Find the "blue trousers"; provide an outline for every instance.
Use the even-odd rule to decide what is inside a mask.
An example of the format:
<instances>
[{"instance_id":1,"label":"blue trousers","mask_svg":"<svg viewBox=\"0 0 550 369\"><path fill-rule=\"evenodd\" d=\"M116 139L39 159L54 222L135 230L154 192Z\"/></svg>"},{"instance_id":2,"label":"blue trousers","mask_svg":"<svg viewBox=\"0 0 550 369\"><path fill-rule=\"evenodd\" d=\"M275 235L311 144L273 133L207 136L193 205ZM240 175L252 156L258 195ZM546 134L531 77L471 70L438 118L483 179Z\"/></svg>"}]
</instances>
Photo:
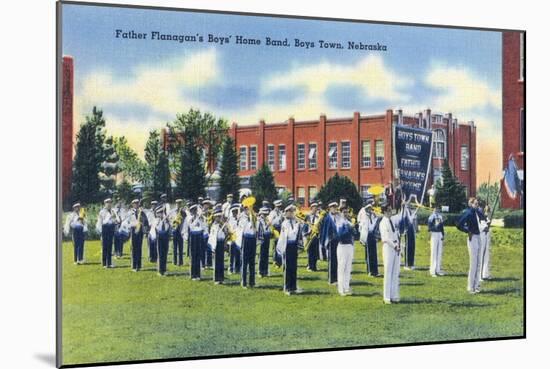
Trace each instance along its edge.
<instances>
[{"instance_id":1,"label":"blue trousers","mask_svg":"<svg viewBox=\"0 0 550 369\"><path fill-rule=\"evenodd\" d=\"M203 235L204 239L204 260L203 267L212 267L213 263L212 256L212 251L209 245L208 244L208 235Z\"/></svg>"},{"instance_id":2,"label":"blue trousers","mask_svg":"<svg viewBox=\"0 0 550 369\"><path fill-rule=\"evenodd\" d=\"M140 270L142 266L142 253L143 235L143 231L141 231L136 233L132 232L131 237L131 253L132 265L132 269L136 270Z\"/></svg>"},{"instance_id":3,"label":"blue trousers","mask_svg":"<svg viewBox=\"0 0 550 369\"><path fill-rule=\"evenodd\" d=\"M183 238L181 234L178 230L174 230L172 234L173 240L173 264L175 265L182 266L183 264L184 259L183 252Z\"/></svg>"},{"instance_id":4,"label":"blue trousers","mask_svg":"<svg viewBox=\"0 0 550 369\"><path fill-rule=\"evenodd\" d=\"M282 263L283 263L282 256L277 252L276 247L278 240L278 238L273 238L273 260L275 264L279 267L281 267ZM281 229L280 226L274 226L275 230L276 229L279 233Z\"/></svg>"},{"instance_id":5,"label":"blue trousers","mask_svg":"<svg viewBox=\"0 0 550 369\"><path fill-rule=\"evenodd\" d=\"M256 236L250 237L243 236L242 243L242 261L241 282L242 286L250 285L251 287L255 286L255 270L256 248Z\"/></svg>"},{"instance_id":6,"label":"blue trousers","mask_svg":"<svg viewBox=\"0 0 550 369\"><path fill-rule=\"evenodd\" d=\"M157 232L157 242L158 262L157 266L158 272L162 275L166 274L167 267L167 259L169 247L169 242L170 236L168 231L164 231L160 232Z\"/></svg>"},{"instance_id":7,"label":"blue trousers","mask_svg":"<svg viewBox=\"0 0 550 369\"><path fill-rule=\"evenodd\" d=\"M157 249L157 242L150 237L148 235L147 240L148 240L149 254L149 261L156 264L158 256Z\"/></svg>"},{"instance_id":8,"label":"blue trousers","mask_svg":"<svg viewBox=\"0 0 550 369\"><path fill-rule=\"evenodd\" d=\"M328 262L328 280L330 284L337 282L337 269L338 265L337 260L337 252L338 240L333 240L329 243L327 252Z\"/></svg>"},{"instance_id":9,"label":"blue trousers","mask_svg":"<svg viewBox=\"0 0 550 369\"><path fill-rule=\"evenodd\" d=\"M259 275L266 277L269 273L269 251L271 239L271 232L267 232L263 234L263 239L260 245L259 264Z\"/></svg>"},{"instance_id":10,"label":"blue trousers","mask_svg":"<svg viewBox=\"0 0 550 369\"><path fill-rule=\"evenodd\" d=\"M414 266L415 256L415 243L416 237L415 233L414 228L413 226L409 226L406 231L406 237L407 239L405 257L405 266L409 267L413 267Z\"/></svg>"},{"instance_id":11,"label":"blue trousers","mask_svg":"<svg viewBox=\"0 0 550 369\"><path fill-rule=\"evenodd\" d=\"M315 236L311 241L307 252L308 256L308 266L310 270L315 271L317 270L317 261L319 258L319 240L317 236Z\"/></svg>"},{"instance_id":12,"label":"blue trousers","mask_svg":"<svg viewBox=\"0 0 550 369\"><path fill-rule=\"evenodd\" d=\"M123 252L124 244L126 240L124 234L117 230L114 235L114 254L117 256L121 257L123 256Z\"/></svg>"},{"instance_id":13,"label":"blue trousers","mask_svg":"<svg viewBox=\"0 0 550 369\"><path fill-rule=\"evenodd\" d=\"M377 242L374 233L369 233L367 237L367 243L365 247L365 256L367 269L367 273L372 276L377 276L379 273L378 269L377 250Z\"/></svg>"},{"instance_id":14,"label":"blue trousers","mask_svg":"<svg viewBox=\"0 0 550 369\"><path fill-rule=\"evenodd\" d=\"M219 282L224 282L224 258L225 256L224 252L225 240L217 240L215 249L214 268L214 281Z\"/></svg>"},{"instance_id":15,"label":"blue trousers","mask_svg":"<svg viewBox=\"0 0 550 369\"><path fill-rule=\"evenodd\" d=\"M230 264L229 269L231 273L240 273L242 265L241 264L241 250L239 246L238 247L234 241L230 246Z\"/></svg>"},{"instance_id":16,"label":"blue trousers","mask_svg":"<svg viewBox=\"0 0 550 369\"><path fill-rule=\"evenodd\" d=\"M72 237L73 237L74 253L74 262L80 262L84 260L84 249L85 235L83 229L84 228L80 226L78 227L74 227Z\"/></svg>"},{"instance_id":17,"label":"blue trousers","mask_svg":"<svg viewBox=\"0 0 550 369\"><path fill-rule=\"evenodd\" d=\"M203 250L204 237L202 232L191 232L189 235L189 244L191 264L191 278L200 278L201 274L201 255L204 255Z\"/></svg>"},{"instance_id":18,"label":"blue trousers","mask_svg":"<svg viewBox=\"0 0 550 369\"><path fill-rule=\"evenodd\" d=\"M297 290L297 270L298 248L296 242L288 242L286 248L283 259L284 259L284 291L292 292Z\"/></svg>"},{"instance_id":19,"label":"blue trousers","mask_svg":"<svg viewBox=\"0 0 550 369\"><path fill-rule=\"evenodd\" d=\"M112 258L113 244L115 228L115 224L104 224L102 227L102 266L107 267L112 266Z\"/></svg>"}]
</instances>

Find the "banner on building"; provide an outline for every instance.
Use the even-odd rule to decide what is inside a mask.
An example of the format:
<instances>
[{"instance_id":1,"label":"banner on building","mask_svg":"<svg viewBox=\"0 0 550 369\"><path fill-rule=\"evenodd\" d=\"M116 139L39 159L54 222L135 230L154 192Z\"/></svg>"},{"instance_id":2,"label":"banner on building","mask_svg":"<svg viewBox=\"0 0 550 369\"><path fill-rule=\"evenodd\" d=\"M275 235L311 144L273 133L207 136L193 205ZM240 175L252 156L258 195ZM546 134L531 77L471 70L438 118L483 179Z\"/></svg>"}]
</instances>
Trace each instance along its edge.
<instances>
[{"instance_id":1,"label":"banner on building","mask_svg":"<svg viewBox=\"0 0 550 369\"><path fill-rule=\"evenodd\" d=\"M422 202L430 169L432 152L432 133L429 129L416 128L403 125L395 125L393 130L394 134L394 155L396 167L396 176L399 180L402 192L405 196L405 200L409 200Z\"/></svg>"}]
</instances>

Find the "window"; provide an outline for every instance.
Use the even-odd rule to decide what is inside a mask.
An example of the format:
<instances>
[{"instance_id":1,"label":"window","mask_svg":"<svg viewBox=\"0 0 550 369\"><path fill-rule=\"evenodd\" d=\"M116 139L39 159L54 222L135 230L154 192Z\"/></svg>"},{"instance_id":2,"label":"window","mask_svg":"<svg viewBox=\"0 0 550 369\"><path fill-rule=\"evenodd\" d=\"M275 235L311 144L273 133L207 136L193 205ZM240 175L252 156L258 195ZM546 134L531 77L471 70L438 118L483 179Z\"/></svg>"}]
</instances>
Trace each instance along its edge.
<instances>
[{"instance_id":1,"label":"window","mask_svg":"<svg viewBox=\"0 0 550 369\"><path fill-rule=\"evenodd\" d=\"M443 178L442 174L442 170L439 168L434 168L433 171L433 178L434 184L438 183L438 182L442 184Z\"/></svg>"},{"instance_id":2,"label":"window","mask_svg":"<svg viewBox=\"0 0 550 369\"><path fill-rule=\"evenodd\" d=\"M310 170L317 169L317 144L315 143L310 143L309 145L308 162L309 168Z\"/></svg>"},{"instance_id":3,"label":"window","mask_svg":"<svg viewBox=\"0 0 550 369\"><path fill-rule=\"evenodd\" d=\"M375 143L375 153L376 167L384 167L384 154L385 156L384 147L384 141L382 140L376 140Z\"/></svg>"},{"instance_id":4,"label":"window","mask_svg":"<svg viewBox=\"0 0 550 369\"><path fill-rule=\"evenodd\" d=\"M252 146L251 145L249 154L250 156L250 169L252 170L256 170L257 168L257 148L256 146Z\"/></svg>"},{"instance_id":5,"label":"window","mask_svg":"<svg viewBox=\"0 0 550 369\"><path fill-rule=\"evenodd\" d=\"M369 198L370 196L369 192L368 194L368 190L370 187L370 185L361 185L360 190L361 196L363 200L365 200Z\"/></svg>"},{"instance_id":6,"label":"window","mask_svg":"<svg viewBox=\"0 0 550 369\"><path fill-rule=\"evenodd\" d=\"M305 149L305 144L298 144L297 147L297 169L302 170L304 170L306 166Z\"/></svg>"},{"instance_id":7,"label":"window","mask_svg":"<svg viewBox=\"0 0 550 369\"><path fill-rule=\"evenodd\" d=\"M286 147L283 143L283 145L279 145L278 150L278 162L279 160L278 166L279 164L278 168L281 172L282 171L286 170Z\"/></svg>"},{"instance_id":8,"label":"window","mask_svg":"<svg viewBox=\"0 0 550 369\"><path fill-rule=\"evenodd\" d=\"M523 81L525 76L525 58L524 47L525 37L525 33L521 32L520 35L520 62L520 81Z\"/></svg>"},{"instance_id":9,"label":"window","mask_svg":"<svg viewBox=\"0 0 550 369\"><path fill-rule=\"evenodd\" d=\"M274 145L271 144L267 146L267 164L271 171L274 171L275 169L275 150Z\"/></svg>"},{"instance_id":10,"label":"window","mask_svg":"<svg viewBox=\"0 0 550 369\"><path fill-rule=\"evenodd\" d=\"M363 168L370 168L371 166L371 142L368 140L364 141L362 141L362 150L361 154L362 156L361 160L361 164Z\"/></svg>"},{"instance_id":11,"label":"window","mask_svg":"<svg viewBox=\"0 0 550 369\"><path fill-rule=\"evenodd\" d=\"M469 168L469 153L468 146L466 145L462 145L461 148L461 170L468 170Z\"/></svg>"},{"instance_id":12,"label":"window","mask_svg":"<svg viewBox=\"0 0 550 369\"><path fill-rule=\"evenodd\" d=\"M305 204L305 188L303 187L298 187L297 190L297 199L298 203L302 205Z\"/></svg>"},{"instance_id":13,"label":"window","mask_svg":"<svg viewBox=\"0 0 550 369\"><path fill-rule=\"evenodd\" d=\"M243 171L248 169L247 147L245 146L241 146L240 149L240 170Z\"/></svg>"},{"instance_id":14,"label":"window","mask_svg":"<svg viewBox=\"0 0 550 369\"><path fill-rule=\"evenodd\" d=\"M332 141L329 145L328 155L329 161L329 168L332 169L336 169L338 164L338 156L337 143Z\"/></svg>"},{"instance_id":15,"label":"window","mask_svg":"<svg viewBox=\"0 0 550 369\"><path fill-rule=\"evenodd\" d=\"M446 142L445 133L442 129L437 129L433 131L433 140L434 144L433 149L434 147L433 157L438 159L442 159L446 158Z\"/></svg>"},{"instance_id":16,"label":"window","mask_svg":"<svg viewBox=\"0 0 550 369\"><path fill-rule=\"evenodd\" d=\"M311 204L315 199L317 195L317 187L315 186L309 186L308 189L308 204L311 205Z\"/></svg>"},{"instance_id":17,"label":"window","mask_svg":"<svg viewBox=\"0 0 550 369\"><path fill-rule=\"evenodd\" d=\"M347 169L351 168L351 143L348 141L341 143L342 150L341 167Z\"/></svg>"}]
</instances>

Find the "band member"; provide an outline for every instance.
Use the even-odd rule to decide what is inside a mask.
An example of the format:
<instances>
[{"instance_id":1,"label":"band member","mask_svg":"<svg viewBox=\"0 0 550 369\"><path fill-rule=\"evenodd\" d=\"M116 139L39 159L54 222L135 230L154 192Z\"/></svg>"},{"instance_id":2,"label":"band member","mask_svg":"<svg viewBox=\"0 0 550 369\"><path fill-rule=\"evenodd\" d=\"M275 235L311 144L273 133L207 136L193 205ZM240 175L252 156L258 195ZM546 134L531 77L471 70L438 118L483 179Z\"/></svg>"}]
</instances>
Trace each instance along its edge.
<instances>
[{"instance_id":1,"label":"band member","mask_svg":"<svg viewBox=\"0 0 550 369\"><path fill-rule=\"evenodd\" d=\"M480 215L480 245L481 249L480 252L481 258L480 262L481 266L481 280L487 280L491 278L490 273L490 252L491 238L490 223L491 225L490 213L491 213L489 205L486 205L484 209L480 208L477 210Z\"/></svg>"},{"instance_id":2,"label":"band member","mask_svg":"<svg viewBox=\"0 0 550 369\"><path fill-rule=\"evenodd\" d=\"M307 229L305 232L306 237L308 237L307 251L308 257L308 262L307 271L317 271L317 261L319 258L319 242L318 231L319 227L320 217L318 209L318 204L315 202L310 205L311 212L306 217L306 222L308 225Z\"/></svg>"},{"instance_id":3,"label":"band member","mask_svg":"<svg viewBox=\"0 0 550 369\"><path fill-rule=\"evenodd\" d=\"M441 267L442 263L443 246L444 236L444 222L442 217L439 211L441 207L436 206L428 219L428 230L431 235L430 240L431 246L430 269L430 273L432 277L435 277L444 275Z\"/></svg>"},{"instance_id":4,"label":"band member","mask_svg":"<svg viewBox=\"0 0 550 369\"><path fill-rule=\"evenodd\" d=\"M261 278L269 276L269 251L271 239L271 234L270 225L267 216L269 213L269 208L263 206L259 211L259 217L257 225L257 229L258 239L260 242L259 267L259 274Z\"/></svg>"},{"instance_id":5,"label":"band member","mask_svg":"<svg viewBox=\"0 0 550 369\"><path fill-rule=\"evenodd\" d=\"M141 207L140 200L134 199L131 203L132 208L129 215L128 220L131 231L130 230L131 238L131 249L132 269L135 273L140 270L142 266L142 247L144 232L144 230L148 228L148 218Z\"/></svg>"},{"instance_id":6,"label":"band member","mask_svg":"<svg viewBox=\"0 0 550 369\"><path fill-rule=\"evenodd\" d=\"M163 207L165 212L165 214L170 214L171 210L170 204L169 204L167 195L164 193L160 195L160 201L158 204L158 206Z\"/></svg>"},{"instance_id":7,"label":"band member","mask_svg":"<svg viewBox=\"0 0 550 369\"><path fill-rule=\"evenodd\" d=\"M277 247L279 254L283 255L284 273L284 292L288 295L301 292L297 285L297 269L298 249L302 241L302 225L295 217L296 206L292 205L288 205L285 209L285 215L286 219L282 222L280 236L277 242Z\"/></svg>"},{"instance_id":8,"label":"band member","mask_svg":"<svg viewBox=\"0 0 550 369\"><path fill-rule=\"evenodd\" d=\"M336 226L338 238L337 255L338 267L337 265L338 275L338 291L341 296L351 295L352 294L350 286L354 249L353 242L354 244L353 225L350 219L350 215L349 208L345 205L340 208L341 214L336 217Z\"/></svg>"},{"instance_id":9,"label":"band member","mask_svg":"<svg viewBox=\"0 0 550 369\"><path fill-rule=\"evenodd\" d=\"M241 270L241 247L235 239L230 241L229 249L230 257L229 274L236 273L240 274ZM236 235L238 232L238 220L240 209L240 204L233 204L231 207L230 216L227 221L229 230Z\"/></svg>"},{"instance_id":10,"label":"band member","mask_svg":"<svg viewBox=\"0 0 550 369\"><path fill-rule=\"evenodd\" d=\"M169 218L172 224L173 255L173 264L178 266L182 266L184 262L184 257L183 253L184 247L184 240L182 234L182 228L186 215L182 199L176 199L176 208L172 210Z\"/></svg>"},{"instance_id":11,"label":"band member","mask_svg":"<svg viewBox=\"0 0 550 369\"><path fill-rule=\"evenodd\" d=\"M383 301L388 304L399 302L399 283L400 261L400 244L398 231L391 219L392 210L391 207L386 205L382 208L384 215L379 225L380 234L383 247L384 278Z\"/></svg>"},{"instance_id":12,"label":"band member","mask_svg":"<svg viewBox=\"0 0 550 369\"><path fill-rule=\"evenodd\" d=\"M221 207L213 212L213 222L210 229L208 244L214 249L214 280L215 284L222 284L224 281L224 251L227 232L226 228L228 223L222 223L223 212Z\"/></svg>"},{"instance_id":13,"label":"band member","mask_svg":"<svg viewBox=\"0 0 550 369\"><path fill-rule=\"evenodd\" d=\"M325 218L327 223L326 227L329 229L328 233L335 235L329 238L330 240L327 245L328 277L328 283L332 285L337 284L338 278L337 270L338 266L337 255L338 239L339 238L335 237L336 233L336 226L335 221L338 214L338 203L332 202L328 204L329 210L329 214Z\"/></svg>"},{"instance_id":14,"label":"band member","mask_svg":"<svg viewBox=\"0 0 550 369\"><path fill-rule=\"evenodd\" d=\"M416 239L416 233L418 229L418 224L417 219L416 212L411 210L408 204L403 206L404 218L404 225L405 229L404 229L406 237L405 263L405 269L410 270L414 270L415 253Z\"/></svg>"},{"instance_id":15,"label":"band member","mask_svg":"<svg viewBox=\"0 0 550 369\"><path fill-rule=\"evenodd\" d=\"M255 273L256 245L257 240L256 237L256 228L257 228L255 216L252 209L245 205L239 218L238 229L239 229L238 236L238 240L240 240L242 265L241 274L241 284L243 288L251 287L255 287Z\"/></svg>"},{"instance_id":16,"label":"band member","mask_svg":"<svg viewBox=\"0 0 550 369\"><path fill-rule=\"evenodd\" d=\"M358 219L360 235L360 241L365 247L365 256L367 271L368 275L375 277L379 275L377 253L377 242L375 232L375 230L380 220L373 212L373 208L371 203L369 203L358 212Z\"/></svg>"},{"instance_id":17,"label":"band member","mask_svg":"<svg viewBox=\"0 0 550 369\"><path fill-rule=\"evenodd\" d=\"M467 291L473 294L480 293L480 261L481 257L480 222L480 218L477 210L478 204L477 199L472 197L468 202L469 207L465 210L458 220L456 225L458 229L468 235L467 243L470 259L470 263L468 277Z\"/></svg>"},{"instance_id":18,"label":"band member","mask_svg":"<svg viewBox=\"0 0 550 369\"><path fill-rule=\"evenodd\" d=\"M67 237L72 232L72 237L74 248L74 264L84 264L84 251L85 235L87 232L87 225L84 212L80 210L82 209L80 203L75 203L72 207L73 211L68 215L64 228L64 232Z\"/></svg>"},{"instance_id":19,"label":"band member","mask_svg":"<svg viewBox=\"0 0 550 369\"><path fill-rule=\"evenodd\" d=\"M115 227L120 222L112 206L112 198L108 198L104 200L104 208L98 213L98 217L96 225L96 230L101 233L102 247L102 266L105 268L113 268L112 256Z\"/></svg>"},{"instance_id":20,"label":"band member","mask_svg":"<svg viewBox=\"0 0 550 369\"><path fill-rule=\"evenodd\" d=\"M160 205L155 211L156 217L152 226L155 233L154 238L156 238L158 259L157 264L157 268L159 276L164 276L167 270L167 258L168 254L171 229L170 223L168 217L166 213L165 206Z\"/></svg>"},{"instance_id":21,"label":"band member","mask_svg":"<svg viewBox=\"0 0 550 369\"><path fill-rule=\"evenodd\" d=\"M226 199L222 206L222 210L223 216L227 219L229 218L231 209L231 205L233 205L233 194L229 193L231 194L227 194Z\"/></svg>"},{"instance_id":22,"label":"band member","mask_svg":"<svg viewBox=\"0 0 550 369\"><path fill-rule=\"evenodd\" d=\"M129 239L130 234L130 230L127 226L127 222L123 222L126 218L125 210L124 210L122 205L122 201L118 201L117 205L114 208L118 221L115 228L114 241L114 254L116 258L121 258L123 255L123 250L125 242Z\"/></svg>"},{"instance_id":23,"label":"band member","mask_svg":"<svg viewBox=\"0 0 550 369\"><path fill-rule=\"evenodd\" d=\"M277 235L281 230L281 226L284 219L284 215L282 211L282 200L278 199L273 202L274 208L270 213L268 217L268 221L272 226L275 231L273 234L273 263L279 267L282 265L282 258L277 251L276 247L278 239Z\"/></svg>"},{"instance_id":24,"label":"band member","mask_svg":"<svg viewBox=\"0 0 550 369\"><path fill-rule=\"evenodd\" d=\"M149 261L152 263L157 263L157 259L158 257L156 239L153 239L150 235L151 230L150 225L152 225L155 218L155 210L157 206L158 202L154 199L151 203L151 207L147 213L149 226L147 232L147 237L149 252Z\"/></svg>"},{"instance_id":25,"label":"band member","mask_svg":"<svg viewBox=\"0 0 550 369\"><path fill-rule=\"evenodd\" d=\"M206 222L203 216L198 214L199 205L194 204L189 207L190 217L187 228L185 231L188 235L191 262L190 271L192 280L200 280L201 274L201 253L203 254L204 233L206 228Z\"/></svg>"},{"instance_id":26,"label":"band member","mask_svg":"<svg viewBox=\"0 0 550 369\"><path fill-rule=\"evenodd\" d=\"M208 241L209 235L208 228L212 221L212 216L213 212L211 208L212 204L211 200L207 196L202 202L201 214L204 218L206 222L206 226L204 230L203 237L203 248L201 256L201 264L203 269L212 268L212 250L208 246Z\"/></svg>"}]
</instances>

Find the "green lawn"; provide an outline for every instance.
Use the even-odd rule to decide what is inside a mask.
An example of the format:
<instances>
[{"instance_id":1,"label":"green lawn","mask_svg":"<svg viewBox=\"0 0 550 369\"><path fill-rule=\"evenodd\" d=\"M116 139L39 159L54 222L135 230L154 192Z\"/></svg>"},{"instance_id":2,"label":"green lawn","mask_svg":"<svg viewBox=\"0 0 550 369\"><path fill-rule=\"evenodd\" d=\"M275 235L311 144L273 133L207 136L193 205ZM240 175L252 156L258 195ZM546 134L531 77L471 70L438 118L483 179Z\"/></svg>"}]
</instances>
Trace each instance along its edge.
<instances>
[{"instance_id":1,"label":"green lawn","mask_svg":"<svg viewBox=\"0 0 550 369\"><path fill-rule=\"evenodd\" d=\"M401 272L401 304L387 305L382 304L382 278L372 278L365 274L364 249L357 243L352 276L353 296L342 297L337 294L336 287L327 285L326 262L319 262L320 272L310 273L305 270L306 254L300 254L299 285L305 293L288 297L282 293L281 270L271 268L272 277L258 280L258 288L245 290L240 287L238 275L231 275L226 285L213 285L211 269L203 274L204 281L190 281L187 256L183 267L169 266L167 277L158 277L153 264L144 261L144 271L131 273L129 255L116 262L116 269L106 270L101 268L100 241L87 241L85 251L87 265L72 265L72 243L63 243L63 364L184 357L287 350L310 349L513 336L522 335L524 330L523 309L523 230L494 228L492 251L492 272L494 280L482 283L482 294L471 295L466 292L468 257L464 235L453 229L448 228L444 252L444 266L447 276L435 279L429 276L429 244L426 229L422 228L417 240L417 270ZM379 261L382 265L381 248L379 244ZM144 241L144 260L148 255ZM128 242L124 253L130 252Z\"/></svg>"}]
</instances>

